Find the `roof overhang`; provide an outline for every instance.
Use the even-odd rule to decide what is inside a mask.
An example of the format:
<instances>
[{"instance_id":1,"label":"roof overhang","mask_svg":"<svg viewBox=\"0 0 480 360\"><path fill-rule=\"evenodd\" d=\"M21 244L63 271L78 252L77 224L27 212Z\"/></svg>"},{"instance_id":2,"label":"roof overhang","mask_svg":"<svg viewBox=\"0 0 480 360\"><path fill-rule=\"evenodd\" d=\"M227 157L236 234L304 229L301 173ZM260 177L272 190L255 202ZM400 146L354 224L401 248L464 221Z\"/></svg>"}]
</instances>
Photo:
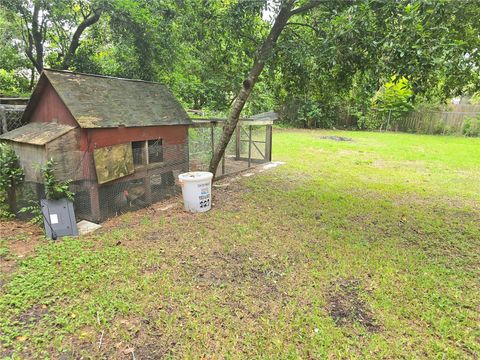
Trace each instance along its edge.
<instances>
[{"instance_id":1,"label":"roof overhang","mask_svg":"<svg viewBox=\"0 0 480 360\"><path fill-rule=\"evenodd\" d=\"M250 125L254 126L269 125L273 125L274 121L279 119L279 114L273 111L258 114L248 117L240 118L238 123L241 125ZM215 124L220 123L225 123L227 120L227 118L193 118L194 126L202 126L202 124L206 124L213 123Z\"/></svg>"},{"instance_id":2,"label":"roof overhang","mask_svg":"<svg viewBox=\"0 0 480 360\"><path fill-rule=\"evenodd\" d=\"M76 128L72 126L54 123L30 123L19 128L15 129L0 136L0 140L6 140L18 143L24 143L34 145L44 145L56 139L74 129Z\"/></svg>"}]
</instances>

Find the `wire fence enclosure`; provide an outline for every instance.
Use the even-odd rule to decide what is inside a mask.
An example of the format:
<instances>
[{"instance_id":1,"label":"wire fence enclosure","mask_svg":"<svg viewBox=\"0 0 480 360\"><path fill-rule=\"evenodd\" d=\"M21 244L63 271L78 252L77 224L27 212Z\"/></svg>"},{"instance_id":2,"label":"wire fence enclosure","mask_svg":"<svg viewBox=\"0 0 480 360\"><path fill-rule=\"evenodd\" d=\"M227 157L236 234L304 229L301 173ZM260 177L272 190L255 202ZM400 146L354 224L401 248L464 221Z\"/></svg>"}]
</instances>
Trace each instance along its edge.
<instances>
[{"instance_id":1,"label":"wire fence enclosure","mask_svg":"<svg viewBox=\"0 0 480 360\"><path fill-rule=\"evenodd\" d=\"M235 133L228 145L217 170L216 178L236 173L240 171L246 170L255 165L271 161L272 131L272 123L268 122L250 121L246 120L240 122L236 129ZM190 167L191 171L207 171L216 145L219 143L223 129L222 121L212 120L200 120L195 122L189 131Z\"/></svg>"}]
</instances>

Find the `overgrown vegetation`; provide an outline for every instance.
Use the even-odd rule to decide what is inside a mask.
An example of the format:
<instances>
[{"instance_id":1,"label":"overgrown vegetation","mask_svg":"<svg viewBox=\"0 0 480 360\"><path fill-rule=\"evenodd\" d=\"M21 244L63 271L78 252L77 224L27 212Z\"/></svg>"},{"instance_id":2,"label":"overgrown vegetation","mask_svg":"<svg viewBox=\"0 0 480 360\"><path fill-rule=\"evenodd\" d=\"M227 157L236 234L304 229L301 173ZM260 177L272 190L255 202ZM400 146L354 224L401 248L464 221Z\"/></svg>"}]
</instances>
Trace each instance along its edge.
<instances>
[{"instance_id":1,"label":"overgrown vegetation","mask_svg":"<svg viewBox=\"0 0 480 360\"><path fill-rule=\"evenodd\" d=\"M40 166L40 172L42 176L45 193L45 198L51 200L57 200L65 198L70 201L74 201L74 193L70 189L71 180L61 181L58 180L54 173L56 163L53 159L49 159L44 165ZM32 217L30 222L34 224L43 224L43 216L38 199L31 199L28 205L20 209L19 213L27 213Z\"/></svg>"},{"instance_id":2,"label":"overgrown vegetation","mask_svg":"<svg viewBox=\"0 0 480 360\"><path fill-rule=\"evenodd\" d=\"M74 193L69 189L71 180L59 181L56 177L54 173L56 163L53 159L49 159L41 168L41 173L44 179L45 193L46 199L55 200L65 198L70 201L74 201Z\"/></svg>"},{"instance_id":3,"label":"overgrown vegetation","mask_svg":"<svg viewBox=\"0 0 480 360\"><path fill-rule=\"evenodd\" d=\"M24 172L19 163L19 159L12 147L5 143L0 142L0 199L4 199L8 203L9 210L2 209L2 213L8 216L16 213L15 190L22 182L24 178Z\"/></svg>"},{"instance_id":4,"label":"overgrown vegetation","mask_svg":"<svg viewBox=\"0 0 480 360\"><path fill-rule=\"evenodd\" d=\"M464 122L462 131L465 136L474 137L479 137L480 135L480 117L469 117L471 118L466 118Z\"/></svg>"},{"instance_id":5,"label":"overgrown vegetation","mask_svg":"<svg viewBox=\"0 0 480 360\"><path fill-rule=\"evenodd\" d=\"M412 99L413 95L410 84L405 77L398 79L394 76L391 81L386 83L375 95L372 100L373 112L363 117L358 125L360 128L372 130L383 129L381 128L388 130L394 128L396 123L413 109Z\"/></svg>"},{"instance_id":6,"label":"overgrown vegetation","mask_svg":"<svg viewBox=\"0 0 480 360\"><path fill-rule=\"evenodd\" d=\"M386 133L277 130L274 135L274 158L286 162L285 166L214 188L214 206L209 213L192 215L184 212L180 204L164 212L160 206L124 215L104 225L104 229L95 235L41 244L34 256L19 261L21 265L0 288L0 356L16 358L46 357L91 358L244 358L474 358L480 351L478 337L480 226L480 140L475 138L426 136ZM1 244L2 251L13 259L20 242L13 237ZM350 137L352 141L335 141L335 136Z\"/></svg>"},{"instance_id":7,"label":"overgrown vegetation","mask_svg":"<svg viewBox=\"0 0 480 360\"><path fill-rule=\"evenodd\" d=\"M23 181L24 177L24 173L23 169L19 166L19 159L15 152L11 146L5 143L0 142L0 192L7 192L11 189L18 185Z\"/></svg>"}]
</instances>

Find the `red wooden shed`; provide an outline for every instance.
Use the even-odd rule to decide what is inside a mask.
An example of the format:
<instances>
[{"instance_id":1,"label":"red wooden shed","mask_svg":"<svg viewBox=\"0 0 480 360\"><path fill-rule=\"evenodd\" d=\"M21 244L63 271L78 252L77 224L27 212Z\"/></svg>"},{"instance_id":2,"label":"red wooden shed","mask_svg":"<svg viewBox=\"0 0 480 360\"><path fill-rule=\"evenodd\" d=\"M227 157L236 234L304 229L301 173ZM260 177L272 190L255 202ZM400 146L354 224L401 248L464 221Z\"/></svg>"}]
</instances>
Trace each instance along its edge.
<instances>
[{"instance_id":1,"label":"red wooden shed","mask_svg":"<svg viewBox=\"0 0 480 360\"><path fill-rule=\"evenodd\" d=\"M186 112L167 87L158 83L76 73L65 71L44 70L41 75L23 115L27 125L2 135L0 139L11 143L20 159L21 165L26 171L26 182L37 196L42 196L41 181L36 163L43 163L52 157L57 163L55 173L60 180L72 180L72 189L75 193L75 209L78 217L97 222L124 210L145 206L178 190L174 180L178 173L188 170L188 126L192 124ZM25 190L18 196L26 198L29 191Z\"/></svg>"}]
</instances>

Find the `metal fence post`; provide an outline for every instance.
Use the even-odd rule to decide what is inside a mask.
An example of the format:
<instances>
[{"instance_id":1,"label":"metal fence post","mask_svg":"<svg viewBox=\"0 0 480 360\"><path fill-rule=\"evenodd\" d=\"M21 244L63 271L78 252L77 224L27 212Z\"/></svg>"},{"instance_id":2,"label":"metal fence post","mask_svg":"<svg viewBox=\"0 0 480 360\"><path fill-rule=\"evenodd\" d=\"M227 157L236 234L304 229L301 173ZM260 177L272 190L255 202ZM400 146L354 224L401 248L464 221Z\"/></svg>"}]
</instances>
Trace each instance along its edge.
<instances>
[{"instance_id":1,"label":"metal fence post","mask_svg":"<svg viewBox=\"0 0 480 360\"><path fill-rule=\"evenodd\" d=\"M240 160L241 144L240 145L241 140L240 125L237 124L235 131L236 133L236 142L235 146L236 150L236 160Z\"/></svg>"},{"instance_id":2,"label":"metal fence post","mask_svg":"<svg viewBox=\"0 0 480 360\"><path fill-rule=\"evenodd\" d=\"M390 123L391 117L391 110L392 112L391 108L388 113L387 125L386 126L385 131L388 131Z\"/></svg>"},{"instance_id":3,"label":"metal fence post","mask_svg":"<svg viewBox=\"0 0 480 360\"><path fill-rule=\"evenodd\" d=\"M265 150L265 155L264 160L270 162L272 159L272 125L267 125L266 128Z\"/></svg>"},{"instance_id":4,"label":"metal fence post","mask_svg":"<svg viewBox=\"0 0 480 360\"><path fill-rule=\"evenodd\" d=\"M210 129L211 127L211 143L212 159L215 151L214 138L214 124L211 124Z\"/></svg>"},{"instance_id":5,"label":"metal fence post","mask_svg":"<svg viewBox=\"0 0 480 360\"><path fill-rule=\"evenodd\" d=\"M251 166L251 154L252 136L252 127L253 126L249 125L249 135L248 152L248 168L252 167Z\"/></svg>"}]
</instances>

